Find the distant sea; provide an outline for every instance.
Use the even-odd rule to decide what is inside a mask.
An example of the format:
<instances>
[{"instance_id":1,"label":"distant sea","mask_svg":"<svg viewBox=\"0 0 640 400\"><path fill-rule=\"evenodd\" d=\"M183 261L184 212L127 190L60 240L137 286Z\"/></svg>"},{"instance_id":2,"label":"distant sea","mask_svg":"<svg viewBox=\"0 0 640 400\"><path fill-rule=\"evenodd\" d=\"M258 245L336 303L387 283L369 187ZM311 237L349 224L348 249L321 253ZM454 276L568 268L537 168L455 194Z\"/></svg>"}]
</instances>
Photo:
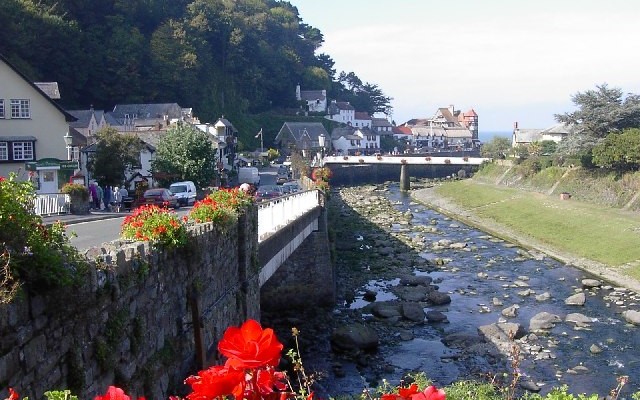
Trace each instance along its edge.
<instances>
[{"instance_id":1,"label":"distant sea","mask_svg":"<svg viewBox=\"0 0 640 400\"><path fill-rule=\"evenodd\" d=\"M484 132L480 131L478 135L479 140L483 143L485 143L489 141L495 136L505 137L510 138L512 137L512 131L490 131Z\"/></svg>"}]
</instances>

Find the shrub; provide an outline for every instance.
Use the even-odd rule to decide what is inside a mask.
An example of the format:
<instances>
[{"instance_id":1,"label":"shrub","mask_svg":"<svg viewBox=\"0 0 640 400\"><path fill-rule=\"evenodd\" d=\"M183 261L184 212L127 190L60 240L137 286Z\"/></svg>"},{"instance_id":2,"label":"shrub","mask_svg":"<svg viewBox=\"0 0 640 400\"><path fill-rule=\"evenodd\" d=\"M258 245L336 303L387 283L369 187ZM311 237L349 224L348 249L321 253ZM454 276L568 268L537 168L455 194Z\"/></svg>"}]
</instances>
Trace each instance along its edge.
<instances>
[{"instance_id":1,"label":"shrub","mask_svg":"<svg viewBox=\"0 0 640 400\"><path fill-rule=\"evenodd\" d=\"M66 183L61 189L61 193L68 194L73 197L79 197L83 201L89 201L89 190L85 186L81 184L71 183Z\"/></svg>"},{"instance_id":2,"label":"shrub","mask_svg":"<svg viewBox=\"0 0 640 400\"><path fill-rule=\"evenodd\" d=\"M35 197L35 190L30 182L17 180L15 174L11 174L8 178L0 177L0 303L7 303L12 301L19 287L24 286L29 290L44 290L69 286L78 283L86 264L85 260L70 243L62 223L55 223L49 226L44 225L41 217L34 213L33 204Z\"/></svg>"},{"instance_id":3,"label":"shrub","mask_svg":"<svg viewBox=\"0 0 640 400\"><path fill-rule=\"evenodd\" d=\"M232 208L228 207L212 198L211 195L204 199L195 203L189 214L189 218L197 223L212 222L224 228L230 226L236 218L236 214Z\"/></svg>"},{"instance_id":4,"label":"shrub","mask_svg":"<svg viewBox=\"0 0 640 400\"><path fill-rule=\"evenodd\" d=\"M253 203L255 199L249 194L237 188L232 189L223 189L215 191L209 194L208 197L220 204L230 208L237 212Z\"/></svg>"},{"instance_id":5,"label":"shrub","mask_svg":"<svg viewBox=\"0 0 640 400\"><path fill-rule=\"evenodd\" d=\"M131 239L151 242L155 244L164 245L171 247L180 247L187 244L188 237L185 225L178 217L176 213L154 205L145 205L136 209L132 215L127 216L123 222L121 229L121 237L125 239Z\"/></svg>"}]
</instances>

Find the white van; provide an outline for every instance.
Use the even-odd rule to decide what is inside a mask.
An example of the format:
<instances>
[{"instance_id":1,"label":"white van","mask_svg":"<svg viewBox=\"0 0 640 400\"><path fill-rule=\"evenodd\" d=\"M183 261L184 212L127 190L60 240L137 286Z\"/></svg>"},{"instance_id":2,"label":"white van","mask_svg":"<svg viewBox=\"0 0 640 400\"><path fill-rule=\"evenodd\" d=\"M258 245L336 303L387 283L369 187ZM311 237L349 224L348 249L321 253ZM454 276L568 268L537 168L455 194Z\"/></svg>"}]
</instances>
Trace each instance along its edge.
<instances>
[{"instance_id":1,"label":"white van","mask_svg":"<svg viewBox=\"0 0 640 400\"><path fill-rule=\"evenodd\" d=\"M194 204L196 200L196 187L193 181L184 181L182 182L177 182L170 185L169 189L178 199L179 204L186 206Z\"/></svg>"},{"instance_id":2,"label":"white van","mask_svg":"<svg viewBox=\"0 0 640 400\"><path fill-rule=\"evenodd\" d=\"M238 184L248 183L254 185L258 186L260 182L259 170L255 167L240 167L238 170Z\"/></svg>"}]
</instances>

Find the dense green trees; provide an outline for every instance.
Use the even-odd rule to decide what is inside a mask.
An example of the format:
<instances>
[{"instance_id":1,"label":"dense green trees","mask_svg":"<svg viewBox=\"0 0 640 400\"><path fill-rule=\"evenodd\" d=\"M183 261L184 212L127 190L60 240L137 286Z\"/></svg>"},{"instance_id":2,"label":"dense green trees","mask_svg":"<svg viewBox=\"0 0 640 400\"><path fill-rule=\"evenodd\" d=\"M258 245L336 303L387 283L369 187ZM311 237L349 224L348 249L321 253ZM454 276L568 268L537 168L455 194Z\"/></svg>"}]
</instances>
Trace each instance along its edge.
<instances>
[{"instance_id":1,"label":"dense green trees","mask_svg":"<svg viewBox=\"0 0 640 400\"><path fill-rule=\"evenodd\" d=\"M208 134L199 130L188 124L177 124L169 129L157 145L155 159L152 163L152 170L159 182L167 187L170 182L188 180L193 182L200 188L209 186L216 175L216 155Z\"/></svg>"},{"instance_id":2,"label":"dense green trees","mask_svg":"<svg viewBox=\"0 0 640 400\"><path fill-rule=\"evenodd\" d=\"M143 142L136 136L131 134L122 134L113 128L104 128L95 134L97 141L95 154L89 158L88 167L94 177L103 185L109 185L113 186L122 184L125 180L125 172L137 167L140 165L140 152L143 146Z\"/></svg>"},{"instance_id":3,"label":"dense green trees","mask_svg":"<svg viewBox=\"0 0 640 400\"><path fill-rule=\"evenodd\" d=\"M481 156L490 158L503 159L510 153L511 149L511 141L509 138L500 136L494 136L491 140L484 144L481 148Z\"/></svg>"},{"instance_id":4,"label":"dense green trees","mask_svg":"<svg viewBox=\"0 0 640 400\"><path fill-rule=\"evenodd\" d=\"M626 129L620 133L610 133L604 140L594 147L592 152L593 158L592 160L595 165L603 167L615 169L622 172L630 170L637 170L640 166L640 128L634 128L632 129Z\"/></svg>"},{"instance_id":5,"label":"dense green trees","mask_svg":"<svg viewBox=\"0 0 640 400\"><path fill-rule=\"evenodd\" d=\"M58 81L65 107L109 109L119 103L176 102L185 107L193 107L202 121L212 120L223 114L230 117L246 113L256 114L268 110L297 107L294 88L299 82L306 89L327 89L333 98L351 102L359 109L370 112L390 110L389 100L376 85L359 82L354 73L344 74L356 79L342 81L337 79L333 60L325 54L314 54L324 40L319 30L304 23L296 7L285 1L265 0L106 0L95 2L72 0L3 0L0 4L0 52L35 81Z\"/></svg>"}]
</instances>

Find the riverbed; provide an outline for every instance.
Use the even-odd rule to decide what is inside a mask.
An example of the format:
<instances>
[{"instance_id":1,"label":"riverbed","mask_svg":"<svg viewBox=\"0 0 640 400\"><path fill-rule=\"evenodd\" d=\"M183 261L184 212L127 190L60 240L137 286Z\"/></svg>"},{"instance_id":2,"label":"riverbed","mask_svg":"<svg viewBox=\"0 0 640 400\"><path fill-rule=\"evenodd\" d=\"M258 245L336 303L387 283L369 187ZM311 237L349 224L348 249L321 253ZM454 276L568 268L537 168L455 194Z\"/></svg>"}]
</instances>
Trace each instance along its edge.
<instances>
[{"instance_id":1,"label":"riverbed","mask_svg":"<svg viewBox=\"0 0 640 400\"><path fill-rule=\"evenodd\" d=\"M640 327L627 321L622 313L640 309L640 298L636 292L608 283L602 279L537 252L525 249L454 220L414 201L394 184L334 189L330 203L335 241L335 257L339 302L332 311L310 310L307 316L282 316L277 325L297 324L302 333L304 361L308 371L318 371L324 375L318 382L320 392L328 395L359 394L364 388L380 384L383 379L396 384L408 373L423 372L440 387L462 379L484 380L496 379L515 370L520 374L519 389L545 392L566 383L572 393L596 393L603 396L616 386L618 376L630 376L621 396L640 390ZM330 343L331 333L339 326L356 322L376 331L380 342L375 351L335 352ZM422 307L425 316L423 320L390 313L390 308L408 305ZM504 326L517 329L516 339L505 338ZM414 297L422 290L439 296ZM548 318L541 325L538 318L543 315Z\"/></svg>"}]
</instances>

